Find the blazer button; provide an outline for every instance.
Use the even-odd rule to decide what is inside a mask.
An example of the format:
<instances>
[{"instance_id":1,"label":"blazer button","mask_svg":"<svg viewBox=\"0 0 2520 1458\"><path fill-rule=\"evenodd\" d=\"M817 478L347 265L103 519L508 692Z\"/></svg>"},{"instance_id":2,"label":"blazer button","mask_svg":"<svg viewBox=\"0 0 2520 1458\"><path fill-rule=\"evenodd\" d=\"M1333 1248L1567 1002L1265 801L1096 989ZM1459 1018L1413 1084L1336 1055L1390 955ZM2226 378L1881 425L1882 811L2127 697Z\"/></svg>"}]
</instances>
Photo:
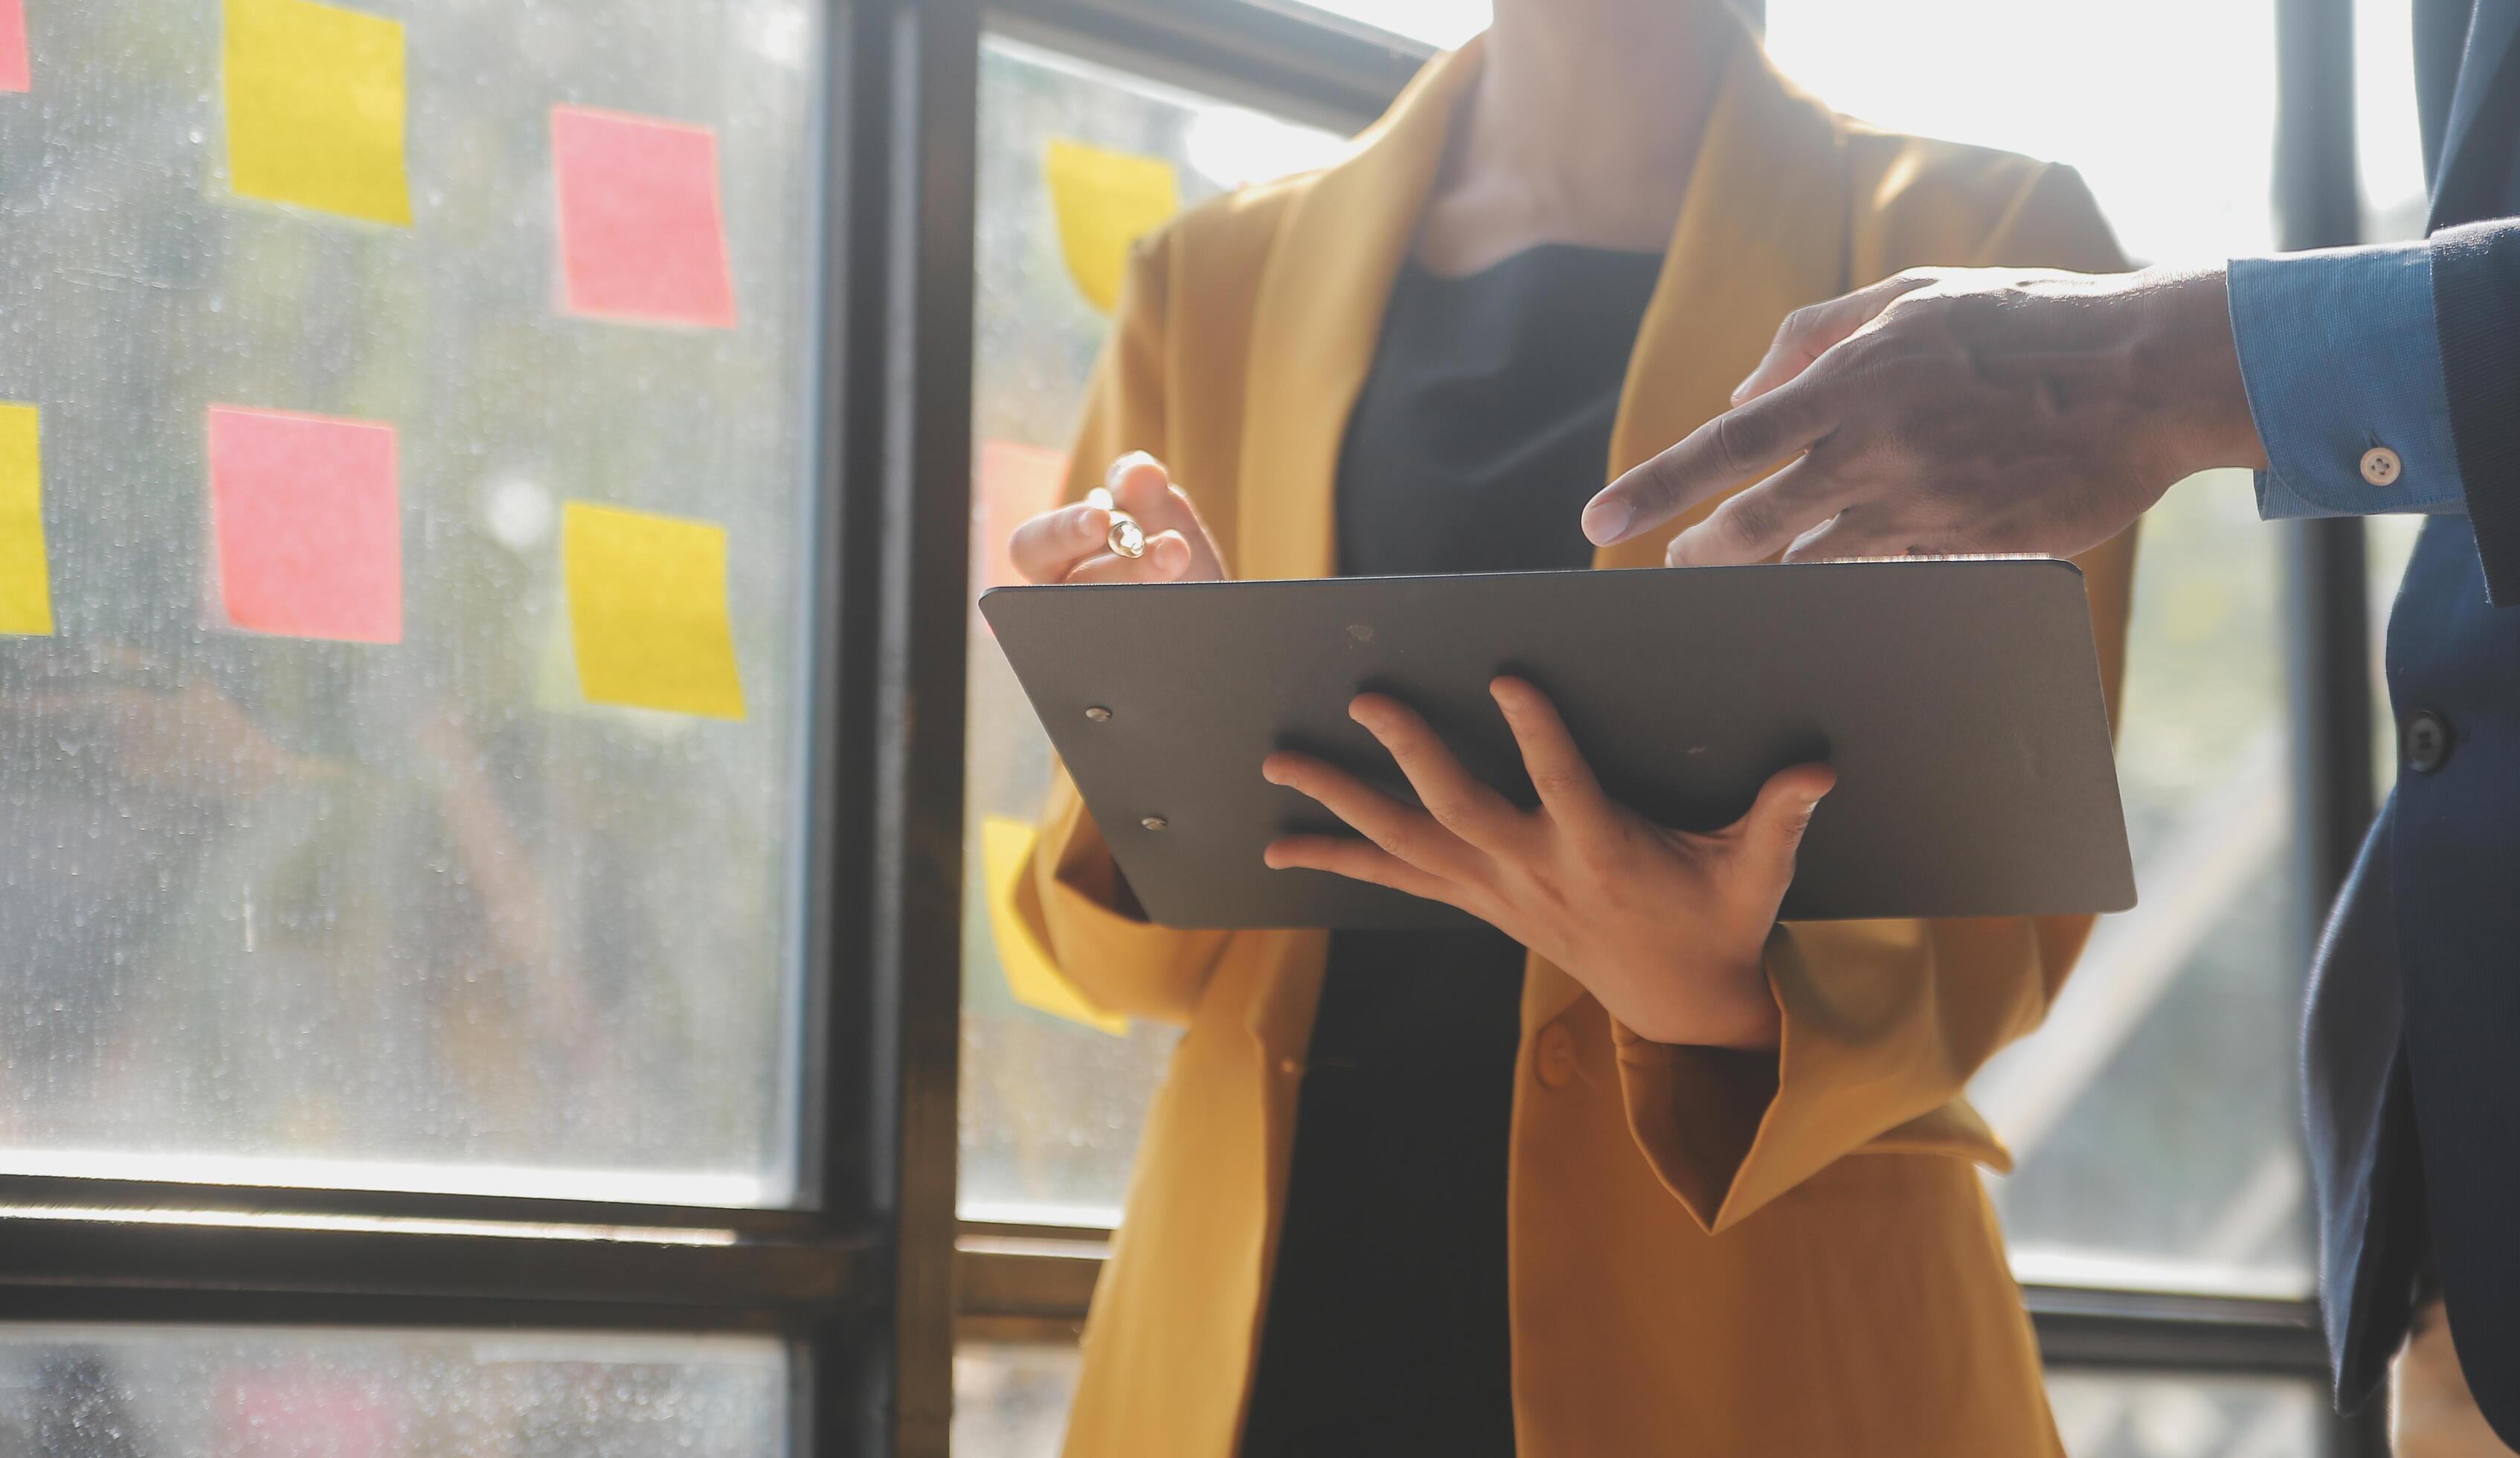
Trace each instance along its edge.
<instances>
[{"instance_id":1,"label":"blazer button","mask_svg":"<svg viewBox=\"0 0 2520 1458\"><path fill-rule=\"evenodd\" d=\"M1541 1033L1535 1052L1535 1074L1543 1086L1553 1089L1566 1087L1580 1077L1580 1061L1573 1033L1561 1024L1552 1023Z\"/></svg>"},{"instance_id":2,"label":"blazer button","mask_svg":"<svg viewBox=\"0 0 2520 1458\"><path fill-rule=\"evenodd\" d=\"M2428 709L2411 715L2406 724L2402 740L2402 753L2407 769L2426 774L2436 771L2446 762L2451 751L2451 734L2447 722L2438 714Z\"/></svg>"}]
</instances>

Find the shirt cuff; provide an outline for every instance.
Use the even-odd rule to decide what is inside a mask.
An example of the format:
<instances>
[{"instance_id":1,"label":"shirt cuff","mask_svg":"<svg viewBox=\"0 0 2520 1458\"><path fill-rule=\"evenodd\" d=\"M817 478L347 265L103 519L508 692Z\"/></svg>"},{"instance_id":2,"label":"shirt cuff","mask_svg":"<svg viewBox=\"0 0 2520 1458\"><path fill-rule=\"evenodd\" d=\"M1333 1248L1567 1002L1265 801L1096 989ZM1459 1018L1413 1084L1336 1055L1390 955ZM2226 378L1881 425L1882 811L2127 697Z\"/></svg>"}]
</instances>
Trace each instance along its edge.
<instances>
[{"instance_id":1,"label":"shirt cuff","mask_svg":"<svg viewBox=\"0 0 2520 1458\"><path fill-rule=\"evenodd\" d=\"M2228 271L2229 309L2249 407L2272 469L2257 475L2260 515L2267 520L2387 514L2460 514L2464 508L2433 305L2431 252L2425 242L2232 260ZM2366 474L2366 456L2382 448L2396 457Z\"/></svg>"}]
</instances>

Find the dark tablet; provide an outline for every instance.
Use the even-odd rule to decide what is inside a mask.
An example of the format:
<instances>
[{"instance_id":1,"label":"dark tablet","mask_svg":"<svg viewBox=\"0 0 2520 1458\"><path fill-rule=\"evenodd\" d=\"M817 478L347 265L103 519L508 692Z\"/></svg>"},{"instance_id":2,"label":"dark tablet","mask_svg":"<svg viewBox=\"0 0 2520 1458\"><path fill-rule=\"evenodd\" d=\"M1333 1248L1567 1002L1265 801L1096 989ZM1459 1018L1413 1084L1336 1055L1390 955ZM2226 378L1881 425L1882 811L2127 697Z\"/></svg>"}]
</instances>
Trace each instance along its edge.
<instances>
[{"instance_id":1,"label":"dark tablet","mask_svg":"<svg viewBox=\"0 0 2520 1458\"><path fill-rule=\"evenodd\" d=\"M1536 801L1487 684L1501 670L1524 675L1553 697L1609 793L1664 824L1705 830L1736 820L1770 772L1808 758L1828 759L1840 777L1813 822L1782 915L1791 920L2050 914L2123 910L2136 902L2133 876L2081 571L2062 560L2000 559L1190 584L1030 587L991 590L980 606L1148 916L1170 927L1377 928L1459 924L1466 918L1443 906L1321 873L1266 869L1262 847L1280 833L1342 829L1317 803L1261 780L1260 762L1273 749L1303 749L1414 800L1386 753L1345 711L1358 691L1388 692L1421 710L1474 771L1525 805Z\"/></svg>"}]
</instances>

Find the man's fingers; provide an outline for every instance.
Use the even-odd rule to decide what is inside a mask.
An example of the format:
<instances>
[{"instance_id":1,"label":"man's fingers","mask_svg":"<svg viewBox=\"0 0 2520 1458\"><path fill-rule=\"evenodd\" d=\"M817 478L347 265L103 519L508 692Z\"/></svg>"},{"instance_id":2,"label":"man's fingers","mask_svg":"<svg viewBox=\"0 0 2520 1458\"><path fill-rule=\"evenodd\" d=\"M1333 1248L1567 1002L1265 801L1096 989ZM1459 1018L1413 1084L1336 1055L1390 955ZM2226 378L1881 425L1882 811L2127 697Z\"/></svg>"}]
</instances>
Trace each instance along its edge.
<instances>
[{"instance_id":1,"label":"man's fingers","mask_svg":"<svg viewBox=\"0 0 2520 1458\"><path fill-rule=\"evenodd\" d=\"M1110 513L1095 506L1075 504L1039 515L1019 524L1010 538L1011 562L1029 583L1041 584L1063 582L1081 562L1104 551Z\"/></svg>"},{"instance_id":2,"label":"man's fingers","mask_svg":"<svg viewBox=\"0 0 2520 1458\"><path fill-rule=\"evenodd\" d=\"M1791 766L1769 777L1748 814L1735 826L1747 861L1773 879L1778 896L1791 882L1798 850L1819 802L1835 786L1835 770L1825 763L1815 762Z\"/></svg>"},{"instance_id":3,"label":"man's fingers","mask_svg":"<svg viewBox=\"0 0 2520 1458\"><path fill-rule=\"evenodd\" d=\"M1133 560L1103 551L1076 564L1062 580L1069 584L1175 581L1183 576L1192 561L1192 550L1178 531L1166 531L1148 538L1143 555Z\"/></svg>"},{"instance_id":4,"label":"man's fingers","mask_svg":"<svg viewBox=\"0 0 2520 1458\"><path fill-rule=\"evenodd\" d=\"M1778 472L1724 500L1708 517L1676 536L1665 551L1668 567L1745 565L1762 562L1786 550L1799 539L1836 515L1850 492L1825 463L1808 454Z\"/></svg>"},{"instance_id":5,"label":"man's fingers","mask_svg":"<svg viewBox=\"0 0 2520 1458\"><path fill-rule=\"evenodd\" d=\"M1668 449L1629 471L1594 497L1584 510L1582 524L1588 538L1598 546L1620 542L1807 449L1834 428L1842 402L1838 391L1815 388L1816 382L1804 381L1716 417Z\"/></svg>"},{"instance_id":6,"label":"man's fingers","mask_svg":"<svg viewBox=\"0 0 2520 1458\"><path fill-rule=\"evenodd\" d=\"M1905 273L1827 301L1795 310L1785 318L1762 362L1733 390L1731 402L1738 407L1800 376L1815 360L1880 314L1897 296L1936 281L1930 274Z\"/></svg>"},{"instance_id":7,"label":"man's fingers","mask_svg":"<svg viewBox=\"0 0 2520 1458\"><path fill-rule=\"evenodd\" d=\"M1418 869L1366 841L1328 836L1289 836L1272 842L1264 850L1264 861L1272 870L1302 869L1321 871L1399 890L1415 896L1459 905L1453 898L1460 893L1449 882Z\"/></svg>"},{"instance_id":8,"label":"man's fingers","mask_svg":"<svg viewBox=\"0 0 2520 1458\"><path fill-rule=\"evenodd\" d=\"M1404 804L1342 770L1305 754L1282 751L1263 759L1262 776L1270 782L1310 797L1385 852L1430 874L1449 879L1464 862L1470 848L1424 811Z\"/></svg>"},{"instance_id":9,"label":"man's fingers","mask_svg":"<svg viewBox=\"0 0 2520 1458\"><path fill-rule=\"evenodd\" d=\"M1398 701L1380 694L1365 694L1351 701L1350 714L1385 747L1435 822L1481 850L1499 848L1510 836L1520 820L1520 813L1497 792L1475 779L1419 714Z\"/></svg>"},{"instance_id":10,"label":"man's fingers","mask_svg":"<svg viewBox=\"0 0 2520 1458\"><path fill-rule=\"evenodd\" d=\"M1920 527L1892 517L1879 507L1857 506L1796 539L1781 559L1788 564L1868 559L1954 555L1955 549L1946 544L1939 529ZM1972 544L1966 551L2003 550L1987 544Z\"/></svg>"},{"instance_id":11,"label":"man's fingers","mask_svg":"<svg viewBox=\"0 0 2520 1458\"><path fill-rule=\"evenodd\" d=\"M1518 744L1528 773L1547 812L1552 819L1580 833L1599 832L1609 821L1609 807L1595 775L1550 698L1525 680L1503 675L1492 682L1491 691Z\"/></svg>"}]
</instances>

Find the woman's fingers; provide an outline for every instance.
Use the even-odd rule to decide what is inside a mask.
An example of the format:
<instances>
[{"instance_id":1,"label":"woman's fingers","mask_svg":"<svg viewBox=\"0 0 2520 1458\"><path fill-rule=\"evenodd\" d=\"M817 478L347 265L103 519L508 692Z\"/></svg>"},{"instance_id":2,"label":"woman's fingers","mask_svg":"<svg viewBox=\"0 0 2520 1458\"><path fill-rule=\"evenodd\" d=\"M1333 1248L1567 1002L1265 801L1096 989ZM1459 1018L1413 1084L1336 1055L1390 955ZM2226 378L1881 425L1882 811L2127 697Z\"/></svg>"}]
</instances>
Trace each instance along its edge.
<instances>
[{"instance_id":1,"label":"woman's fingers","mask_svg":"<svg viewBox=\"0 0 2520 1458\"><path fill-rule=\"evenodd\" d=\"M1776 773L1763 786L1750 811L1733 827L1746 861L1773 882L1775 893L1780 897L1793 877L1797 853L1820 800L1833 788L1837 777L1832 767L1820 761L1791 766Z\"/></svg>"},{"instance_id":2,"label":"woman's fingers","mask_svg":"<svg viewBox=\"0 0 2520 1458\"><path fill-rule=\"evenodd\" d=\"M1146 452L1132 452L1115 461L1106 476L1106 485L1117 507L1133 516L1148 533L1177 532L1192 550L1182 575L1192 580L1221 580L1226 576L1213 545L1213 540L1187 493L1170 479L1166 467Z\"/></svg>"},{"instance_id":3,"label":"woman's fingers","mask_svg":"<svg viewBox=\"0 0 2520 1458\"><path fill-rule=\"evenodd\" d=\"M1371 787L1347 772L1305 754L1282 751L1263 759L1262 776L1270 782L1309 796L1383 851L1419 870L1444 879L1457 879L1466 870L1470 847L1424 811L1410 807Z\"/></svg>"},{"instance_id":4,"label":"woman's fingers","mask_svg":"<svg viewBox=\"0 0 2520 1458\"><path fill-rule=\"evenodd\" d=\"M1508 675L1494 679L1490 689L1518 744L1528 774L1548 815L1577 833L1597 833L1608 827L1611 809L1587 762L1550 698L1525 680Z\"/></svg>"},{"instance_id":5,"label":"woman's fingers","mask_svg":"<svg viewBox=\"0 0 2520 1458\"><path fill-rule=\"evenodd\" d=\"M1193 551L1178 531L1165 531L1147 538L1142 556L1132 559L1102 551L1074 565L1061 581L1069 584L1181 581L1192 562Z\"/></svg>"},{"instance_id":6,"label":"woman's fingers","mask_svg":"<svg viewBox=\"0 0 2520 1458\"><path fill-rule=\"evenodd\" d=\"M1389 752L1434 821L1482 850L1500 849L1520 826L1521 814L1499 794L1473 777L1420 715L1397 700L1378 694L1364 694L1351 701L1350 716L1373 734Z\"/></svg>"},{"instance_id":7,"label":"woman's fingers","mask_svg":"<svg viewBox=\"0 0 2520 1458\"><path fill-rule=\"evenodd\" d=\"M1347 838L1324 836L1289 836L1275 841L1264 850L1264 862L1272 869L1311 869L1391 888L1416 896L1459 906L1459 890L1453 884L1414 867L1368 842Z\"/></svg>"},{"instance_id":8,"label":"woman's fingers","mask_svg":"<svg viewBox=\"0 0 2520 1458\"><path fill-rule=\"evenodd\" d=\"M1107 553L1108 511L1077 503L1038 515L1017 525L1010 540L1010 555L1013 566L1026 581L1037 584L1062 583L1083 561Z\"/></svg>"}]
</instances>

